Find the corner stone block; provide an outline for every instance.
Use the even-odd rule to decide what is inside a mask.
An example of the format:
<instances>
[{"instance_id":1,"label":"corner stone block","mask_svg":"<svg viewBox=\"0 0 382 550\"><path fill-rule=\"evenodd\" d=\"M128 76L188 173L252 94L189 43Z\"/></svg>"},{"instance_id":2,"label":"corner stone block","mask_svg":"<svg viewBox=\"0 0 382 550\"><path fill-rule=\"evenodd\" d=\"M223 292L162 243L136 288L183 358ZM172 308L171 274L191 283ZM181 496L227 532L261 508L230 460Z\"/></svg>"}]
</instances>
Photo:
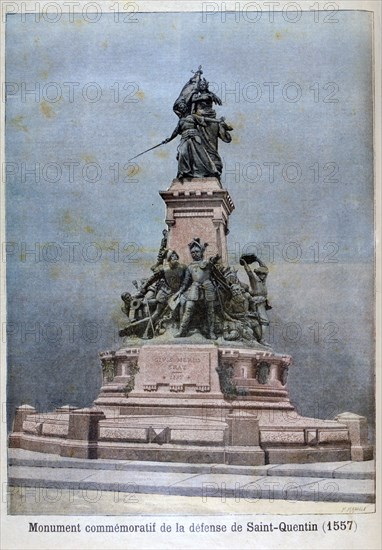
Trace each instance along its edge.
<instances>
[{"instance_id":1,"label":"corner stone block","mask_svg":"<svg viewBox=\"0 0 382 550\"><path fill-rule=\"evenodd\" d=\"M16 410L13 427L13 432L22 432L23 430L23 423L29 415L37 414L37 413L36 409L32 406L28 405L25 404L17 408Z\"/></svg>"},{"instance_id":2,"label":"corner stone block","mask_svg":"<svg viewBox=\"0 0 382 550\"><path fill-rule=\"evenodd\" d=\"M228 425L228 445L233 446L259 446L259 422L254 416L242 416L228 415L227 419Z\"/></svg>"},{"instance_id":3,"label":"corner stone block","mask_svg":"<svg viewBox=\"0 0 382 550\"><path fill-rule=\"evenodd\" d=\"M69 421L68 439L86 441L90 443L98 440L98 422L106 418L103 412L98 409L85 408L83 409L77 409L70 412Z\"/></svg>"},{"instance_id":4,"label":"corner stone block","mask_svg":"<svg viewBox=\"0 0 382 550\"><path fill-rule=\"evenodd\" d=\"M16 409L15 417L13 423L13 432L9 435L8 442L9 448L22 448L23 428L24 422L28 416L33 415L37 415L36 409L32 406L26 404L21 406Z\"/></svg>"},{"instance_id":5,"label":"corner stone block","mask_svg":"<svg viewBox=\"0 0 382 550\"><path fill-rule=\"evenodd\" d=\"M347 426L351 444L351 459L354 461L358 461L371 460L373 457L373 450L372 446L368 445L368 437L367 418L353 413L346 412L340 414L335 417L335 420Z\"/></svg>"}]
</instances>

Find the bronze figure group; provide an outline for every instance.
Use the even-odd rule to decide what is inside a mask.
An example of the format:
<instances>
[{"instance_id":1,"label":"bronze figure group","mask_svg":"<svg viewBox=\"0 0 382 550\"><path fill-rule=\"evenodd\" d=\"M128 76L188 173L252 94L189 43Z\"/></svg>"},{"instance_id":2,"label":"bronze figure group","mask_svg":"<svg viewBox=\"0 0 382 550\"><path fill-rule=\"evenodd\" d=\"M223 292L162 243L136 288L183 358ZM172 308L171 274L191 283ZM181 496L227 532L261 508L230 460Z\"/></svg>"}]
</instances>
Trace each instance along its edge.
<instances>
[{"instance_id":1,"label":"bronze figure group","mask_svg":"<svg viewBox=\"0 0 382 550\"><path fill-rule=\"evenodd\" d=\"M221 338L228 341L236 341L257 342L268 347L264 339L265 328L269 324L267 310L272 307L268 304L266 281L269 268L255 255L242 255L240 261L248 275L248 284L238 279L237 270L230 266L223 266L218 255L205 259L204 255L208 244L201 242L199 238L194 238L189 244L189 249L192 260L188 266L180 263L177 252L163 247L167 240L162 239L157 262L152 267L153 274L139 283L135 281L137 292L133 294L126 292L122 295L123 304L122 311L130 319L125 328L120 331L120 336L133 336L144 339L155 338L165 333L173 338L186 338L197 332L210 340ZM254 263L258 265L253 271L249 266Z\"/></svg>"}]
</instances>

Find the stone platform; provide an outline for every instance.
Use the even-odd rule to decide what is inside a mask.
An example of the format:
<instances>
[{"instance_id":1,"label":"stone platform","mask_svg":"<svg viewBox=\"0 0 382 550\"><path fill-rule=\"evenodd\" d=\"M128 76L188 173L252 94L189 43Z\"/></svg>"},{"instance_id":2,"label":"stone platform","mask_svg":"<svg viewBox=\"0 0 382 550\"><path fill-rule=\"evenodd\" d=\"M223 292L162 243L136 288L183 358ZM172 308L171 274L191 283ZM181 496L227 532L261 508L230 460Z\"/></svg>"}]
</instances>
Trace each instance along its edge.
<instances>
[{"instance_id":1,"label":"stone platform","mask_svg":"<svg viewBox=\"0 0 382 550\"><path fill-rule=\"evenodd\" d=\"M141 499L144 494L168 496L173 495L203 498L199 502L199 507L209 499L222 500L228 506L227 499L234 499L235 504L244 499L246 506L259 500L286 500L290 503L295 501L361 503L375 503L375 490L374 486L375 468L374 461L276 465L248 466L233 466L218 464L202 464L143 462L135 461L70 459L12 448L9 452L9 492L11 499L20 499L24 502L29 495L45 494L42 488L51 488L57 491L70 490L73 502L75 490L88 500L85 513L89 515L89 501L95 511L97 499L91 500L89 492L93 490L99 495L109 491L115 494L124 494ZM35 507L35 514L42 505L40 499Z\"/></svg>"},{"instance_id":2,"label":"stone platform","mask_svg":"<svg viewBox=\"0 0 382 550\"><path fill-rule=\"evenodd\" d=\"M277 354L263 347L251 348L181 342L181 345L150 344L139 347L129 347L102 353L104 381L100 394L91 409L76 409L69 406L60 408L53 412L40 414L31 407L23 406L18 409L13 432L10 437L10 446L39 452L52 453L68 457L189 463L251 465L359 460L372 459L372 449L367 444L367 430L366 419L347 412L332 421L301 417L296 412L290 402L287 387L287 375L291 360L290 356Z\"/></svg>"}]
</instances>

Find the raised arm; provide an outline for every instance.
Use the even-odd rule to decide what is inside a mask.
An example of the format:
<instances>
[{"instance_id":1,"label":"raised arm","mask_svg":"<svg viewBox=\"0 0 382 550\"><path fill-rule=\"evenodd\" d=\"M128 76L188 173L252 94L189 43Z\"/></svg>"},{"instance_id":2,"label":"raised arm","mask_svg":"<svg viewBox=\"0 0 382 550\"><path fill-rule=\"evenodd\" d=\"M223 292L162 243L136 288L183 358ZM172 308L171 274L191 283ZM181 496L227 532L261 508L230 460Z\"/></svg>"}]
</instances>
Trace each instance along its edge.
<instances>
[{"instance_id":1,"label":"raised arm","mask_svg":"<svg viewBox=\"0 0 382 550\"><path fill-rule=\"evenodd\" d=\"M256 256L256 260L260 267L265 268L267 271L266 275L267 273L268 275L268 271L269 271L267 266Z\"/></svg>"},{"instance_id":2,"label":"raised arm","mask_svg":"<svg viewBox=\"0 0 382 550\"><path fill-rule=\"evenodd\" d=\"M170 137L165 139L162 143L165 144L173 140L176 136L180 134L180 124L179 122L176 128L175 128Z\"/></svg>"},{"instance_id":3,"label":"raised arm","mask_svg":"<svg viewBox=\"0 0 382 550\"><path fill-rule=\"evenodd\" d=\"M257 293L257 282L255 274L252 271L246 261L242 258L241 258L240 262L243 266L246 272L249 279L251 290L254 295Z\"/></svg>"}]
</instances>

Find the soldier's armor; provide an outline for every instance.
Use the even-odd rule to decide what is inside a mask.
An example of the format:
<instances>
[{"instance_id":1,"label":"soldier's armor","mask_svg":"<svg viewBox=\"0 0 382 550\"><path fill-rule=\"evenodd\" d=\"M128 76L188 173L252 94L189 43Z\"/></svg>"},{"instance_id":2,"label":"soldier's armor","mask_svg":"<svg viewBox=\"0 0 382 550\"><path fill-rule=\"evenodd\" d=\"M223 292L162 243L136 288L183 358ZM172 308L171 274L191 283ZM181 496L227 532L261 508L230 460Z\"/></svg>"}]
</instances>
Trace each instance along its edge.
<instances>
[{"instance_id":1,"label":"soldier's armor","mask_svg":"<svg viewBox=\"0 0 382 550\"><path fill-rule=\"evenodd\" d=\"M185 274L186 266L178 263L178 266L174 268L170 268L166 270L164 270L163 275L164 280L166 284L169 288L174 293L178 291L182 283Z\"/></svg>"},{"instance_id":2,"label":"soldier's armor","mask_svg":"<svg viewBox=\"0 0 382 550\"><path fill-rule=\"evenodd\" d=\"M179 264L177 267L159 271L157 275L160 279L162 283L156 297L157 302L162 303L167 303L169 297L179 290L183 280L186 269L186 265Z\"/></svg>"},{"instance_id":3,"label":"soldier's armor","mask_svg":"<svg viewBox=\"0 0 382 550\"><path fill-rule=\"evenodd\" d=\"M185 296L186 300L193 301L205 300L205 301L210 302L215 300L215 288L210 279L211 273L211 263L204 260L192 262L188 267L183 285L186 290Z\"/></svg>"}]
</instances>

